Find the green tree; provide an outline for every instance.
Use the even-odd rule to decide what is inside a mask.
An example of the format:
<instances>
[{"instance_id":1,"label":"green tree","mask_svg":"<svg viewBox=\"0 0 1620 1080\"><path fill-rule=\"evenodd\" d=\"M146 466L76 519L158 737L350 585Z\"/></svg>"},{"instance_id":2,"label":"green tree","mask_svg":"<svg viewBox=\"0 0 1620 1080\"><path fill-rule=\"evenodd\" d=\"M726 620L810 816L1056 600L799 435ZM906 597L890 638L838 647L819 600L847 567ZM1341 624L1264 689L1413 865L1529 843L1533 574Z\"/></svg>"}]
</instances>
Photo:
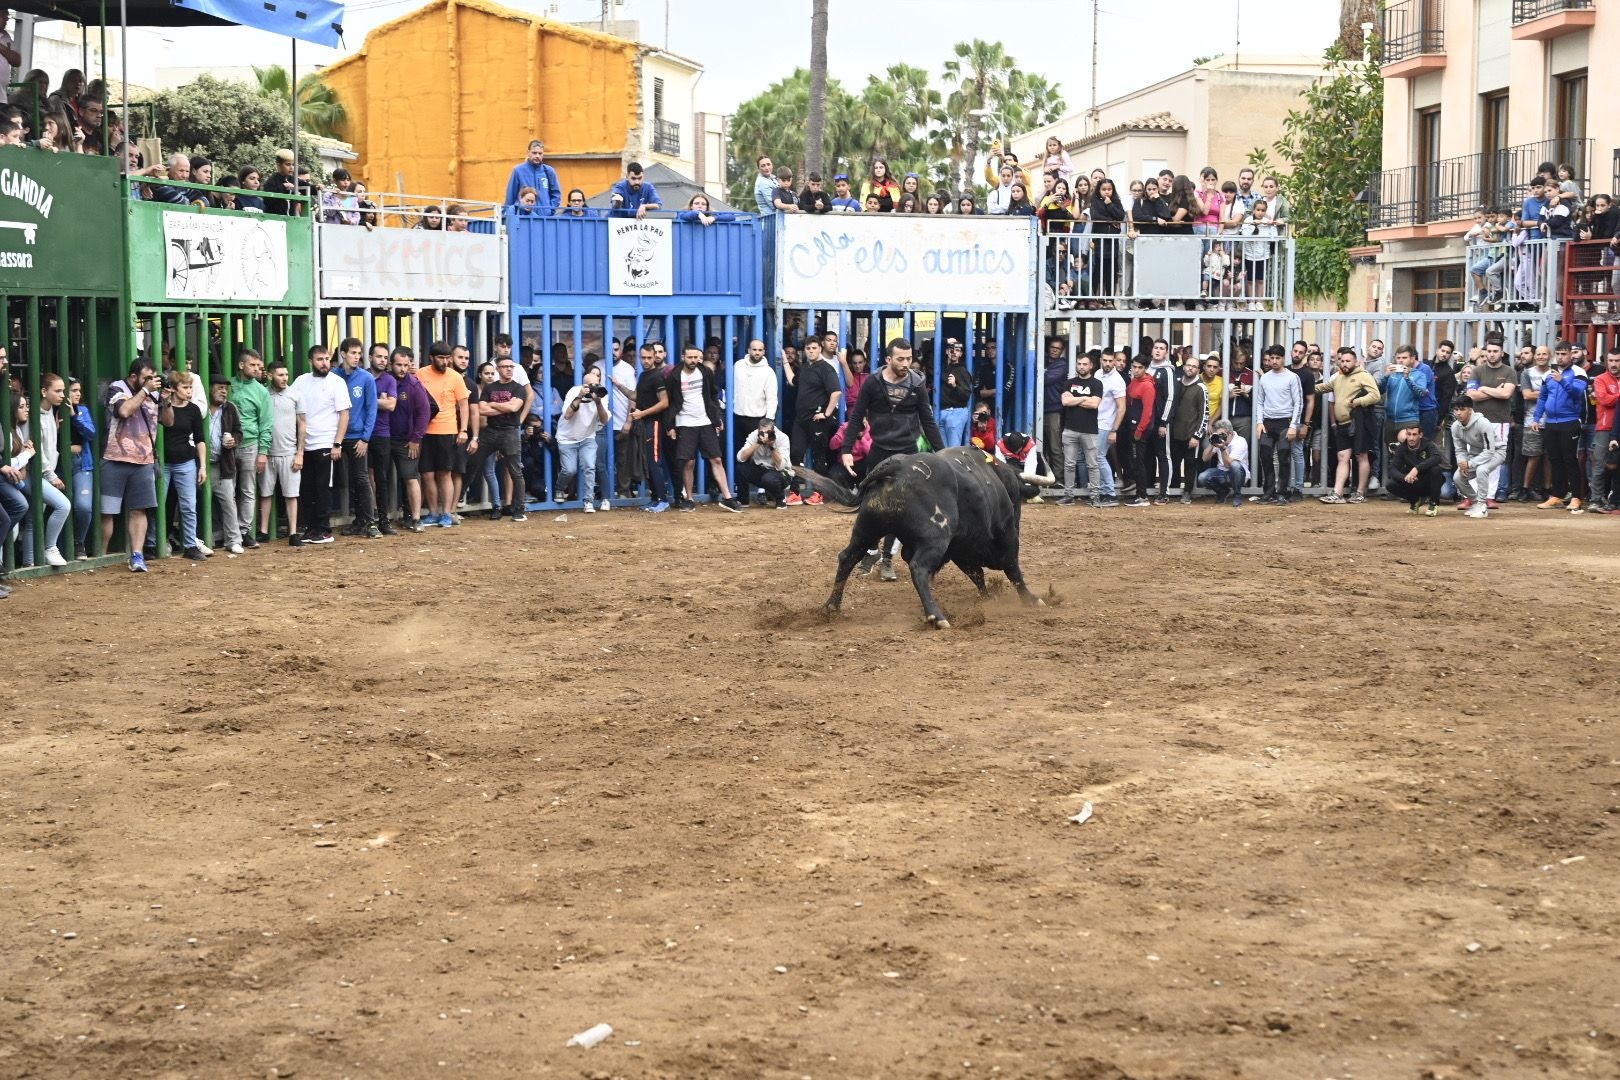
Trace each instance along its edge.
<instances>
[{"instance_id":1,"label":"green tree","mask_svg":"<svg viewBox=\"0 0 1620 1080\"><path fill-rule=\"evenodd\" d=\"M1248 159L1258 170L1277 173L1289 201L1289 215L1297 241L1295 291L1302 298L1332 297L1342 304L1346 299L1349 273L1348 249L1365 243L1369 204L1363 196L1376 181L1382 156L1383 84L1376 59L1365 64L1335 43L1323 56L1330 73L1305 93L1303 107L1289 112L1283 123L1283 133L1272 148L1281 164L1274 164L1267 150L1255 149Z\"/></svg>"},{"instance_id":2,"label":"green tree","mask_svg":"<svg viewBox=\"0 0 1620 1080\"><path fill-rule=\"evenodd\" d=\"M149 99L156 130L144 132L160 139L165 152L201 153L217 163L216 172L235 171L249 164L266 171L273 166L275 150L291 145L291 111L242 81L222 81L205 74L186 86L160 92ZM300 139L299 162L317 169L318 157L311 142ZM132 111L132 122L147 111Z\"/></svg>"},{"instance_id":3,"label":"green tree","mask_svg":"<svg viewBox=\"0 0 1620 1080\"><path fill-rule=\"evenodd\" d=\"M299 117L300 129L318 135L337 138L347 118L346 110L333 89L327 85L318 73L309 73L298 79ZM287 69L278 64L262 68L254 66L253 71L261 92L291 109L290 77Z\"/></svg>"},{"instance_id":4,"label":"green tree","mask_svg":"<svg viewBox=\"0 0 1620 1080\"><path fill-rule=\"evenodd\" d=\"M959 42L953 47L954 57L943 64L944 82L955 88L946 100L946 112L955 122L950 126L949 145L950 172L955 192L965 192L977 188L973 176L986 111L1006 102L1010 79L1015 65L1002 44L975 39L971 42Z\"/></svg>"}]
</instances>

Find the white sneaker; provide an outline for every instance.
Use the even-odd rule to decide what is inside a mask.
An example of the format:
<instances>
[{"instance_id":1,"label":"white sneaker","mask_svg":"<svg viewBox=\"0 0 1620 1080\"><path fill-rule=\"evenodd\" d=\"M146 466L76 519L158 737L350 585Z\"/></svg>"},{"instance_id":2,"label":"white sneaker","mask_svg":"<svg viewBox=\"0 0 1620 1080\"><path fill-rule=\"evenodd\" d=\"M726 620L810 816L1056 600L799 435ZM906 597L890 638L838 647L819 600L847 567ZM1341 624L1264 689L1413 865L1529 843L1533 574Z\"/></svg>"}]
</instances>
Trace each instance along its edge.
<instances>
[{"instance_id":1,"label":"white sneaker","mask_svg":"<svg viewBox=\"0 0 1620 1080\"><path fill-rule=\"evenodd\" d=\"M606 499L602 499L599 505L599 509L604 512L611 511L612 507L610 501Z\"/></svg>"},{"instance_id":2,"label":"white sneaker","mask_svg":"<svg viewBox=\"0 0 1620 1080\"><path fill-rule=\"evenodd\" d=\"M48 565L59 567L67 565L67 561L61 554L58 548L54 547L45 548L44 557Z\"/></svg>"},{"instance_id":3,"label":"white sneaker","mask_svg":"<svg viewBox=\"0 0 1620 1080\"><path fill-rule=\"evenodd\" d=\"M596 513L596 508L593 502L586 501L583 506L583 511L586 513Z\"/></svg>"},{"instance_id":4,"label":"white sneaker","mask_svg":"<svg viewBox=\"0 0 1620 1080\"><path fill-rule=\"evenodd\" d=\"M244 554L244 550L239 541L234 541L226 545L227 552L232 555L240 555Z\"/></svg>"},{"instance_id":5,"label":"white sneaker","mask_svg":"<svg viewBox=\"0 0 1620 1080\"><path fill-rule=\"evenodd\" d=\"M196 549L205 556L212 556L214 553L213 549L199 541L194 545Z\"/></svg>"},{"instance_id":6,"label":"white sneaker","mask_svg":"<svg viewBox=\"0 0 1620 1080\"><path fill-rule=\"evenodd\" d=\"M1486 518L1488 515L1488 508L1482 503L1477 503L1464 512L1464 516L1472 518Z\"/></svg>"}]
</instances>

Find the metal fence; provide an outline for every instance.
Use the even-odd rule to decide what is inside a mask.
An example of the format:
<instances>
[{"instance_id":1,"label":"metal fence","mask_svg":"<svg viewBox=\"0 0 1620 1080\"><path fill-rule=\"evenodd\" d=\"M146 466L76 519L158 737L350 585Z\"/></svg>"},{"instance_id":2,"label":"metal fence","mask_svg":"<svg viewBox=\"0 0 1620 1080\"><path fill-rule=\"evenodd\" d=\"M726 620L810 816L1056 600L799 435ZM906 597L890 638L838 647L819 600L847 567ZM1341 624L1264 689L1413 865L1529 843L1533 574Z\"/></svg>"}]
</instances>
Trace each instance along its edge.
<instances>
[{"instance_id":1,"label":"metal fence","mask_svg":"<svg viewBox=\"0 0 1620 1080\"><path fill-rule=\"evenodd\" d=\"M1180 307L1227 311L1284 311L1292 304L1294 244L1290 237L1225 231L1211 236L1140 235L1136 236L1052 232L1041 235L1044 306L1055 311Z\"/></svg>"},{"instance_id":2,"label":"metal fence","mask_svg":"<svg viewBox=\"0 0 1620 1080\"><path fill-rule=\"evenodd\" d=\"M1514 0L1512 18L1515 26L1549 15L1576 10L1589 10L1595 8L1595 0Z\"/></svg>"},{"instance_id":3,"label":"metal fence","mask_svg":"<svg viewBox=\"0 0 1620 1080\"><path fill-rule=\"evenodd\" d=\"M1397 0L1386 5L1382 15L1383 29L1382 64L1388 65L1417 56L1444 52L1444 6L1442 0Z\"/></svg>"},{"instance_id":4,"label":"metal fence","mask_svg":"<svg viewBox=\"0 0 1620 1080\"><path fill-rule=\"evenodd\" d=\"M1465 260L1469 275L1468 310L1478 312L1538 312L1548 305L1556 305L1560 299L1560 282L1565 243L1553 240L1523 240L1522 236L1517 242L1488 243L1472 242L1465 247Z\"/></svg>"},{"instance_id":5,"label":"metal fence","mask_svg":"<svg viewBox=\"0 0 1620 1080\"><path fill-rule=\"evenodd\" d=\"M1517 208L1528 195L1529 185L1543 163L1570 164L1577 178L1589 177L1595 161L1591 139L1553 139L1386 170L1379 177L1377 197L1371 211L1369 229L1408 226L1464 218L1483 208Z\"/></svg>"}]
</instances>

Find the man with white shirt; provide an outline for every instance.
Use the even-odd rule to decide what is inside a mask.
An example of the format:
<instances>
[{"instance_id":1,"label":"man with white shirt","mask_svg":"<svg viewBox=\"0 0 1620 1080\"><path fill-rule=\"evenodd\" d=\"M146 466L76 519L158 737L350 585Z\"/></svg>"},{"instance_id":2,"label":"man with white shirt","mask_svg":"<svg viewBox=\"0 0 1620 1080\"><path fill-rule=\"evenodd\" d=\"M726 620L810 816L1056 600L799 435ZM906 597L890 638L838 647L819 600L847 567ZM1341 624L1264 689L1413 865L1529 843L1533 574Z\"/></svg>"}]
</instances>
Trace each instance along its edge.
<instances>
[{"instance_id":1,"label":"man with white shirt","mask_svg":"<svg viewBox=\"0 0 1620 1080\"><path fill-rule=\"evenodd\" d=\"M1117 446L1120 428L1125 415L1126 383L1119 371L1119 358L1114 354L1103 352L1100 357L1102 366L1096 377L1103 387L1102 400L1098 408L1098 467L1101 478L1097 508L1117 508L1119 504L1114 470L1108 456Z\"/></svg>"},{"instance_id":2,"label":"man with white shirt","mask_svg":"<svg viewBox=\"0 0 1620 1080\"><path fill-rule=\"evenodd\" d=\"M1292 445L1302 432L1303 394L1299 379L1284 366L1285 351L1279 343L1266 346L1263 355L1264 371L1255 385L1255 409L1261 424L1259 465L1264 489L1263 502L1281 506L1289 505L1288 488L1292 474Z\"/></svg>"},{"instance_id":3,"label":"man with white shirt","mask_svg":"<svg viewBox=\"0 0 1620 1080\"><path fill-rule=\"evenodd\" d=\"M293 468L301 473L301 498L305 519L303 543L328 544L334 541L330 526L330 503L333 474L332 452L341 447L346 430L350 406L349 390L343 379L332 374L330 354L324 346L311 346L308 354L311 370L299 376L292 387L297 409L297 441Z\"/></svg>"},{"instance_id":4,"label":"man with white shirt","mask_svg":"<svg viewBox=\"0 0 1620 1080\"><path fill-rule=\"evenodd\" d=\"M750 341L745 356L734 363L732 376L734 453L740 453L748 439L755 439L763 420L774 421L777 415L779 389L776 371L768 361L764 342L757 338ZM749 500L752 474L738 468L736 472L737 498L746 505ZM779 441L784 448L789 441L784 434Z\"/></svg>"},{"instance_id":5,"label":"man with white shirt","mask_svg":"<svg viewBox=\"0 0 1620 1080\"><path fill-rule=\"evenodd\" d=\"M632 423L630 416L637 377L635 366L624 351L623 342L616 338L612 342L612 359L609 376L615 472L614 483L618 497L623 498L633 497L643 477L639 450L632 450Z\"/></svg>"}]
</instances>

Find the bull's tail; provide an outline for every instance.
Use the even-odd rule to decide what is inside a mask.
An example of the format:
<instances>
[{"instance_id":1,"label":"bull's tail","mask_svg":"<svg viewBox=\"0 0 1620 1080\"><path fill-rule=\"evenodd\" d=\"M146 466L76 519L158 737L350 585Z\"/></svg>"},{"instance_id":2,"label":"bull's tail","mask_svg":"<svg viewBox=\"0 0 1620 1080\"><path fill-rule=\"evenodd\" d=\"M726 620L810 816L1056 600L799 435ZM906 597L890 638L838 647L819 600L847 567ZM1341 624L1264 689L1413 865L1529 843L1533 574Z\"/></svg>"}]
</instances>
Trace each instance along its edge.
<instances>
[{"instance_id":1,"label":"bull's tail","mask_svg":"<svg viewBox=\"0 0 1620 1080\"><path fill-rule=\"evenodd\" d=\"M813 490L843 506L856 507L860 502L860 493L833 479L800 465L794 465L795 474L805 480Z\"/></svg>"}]
</instances>

